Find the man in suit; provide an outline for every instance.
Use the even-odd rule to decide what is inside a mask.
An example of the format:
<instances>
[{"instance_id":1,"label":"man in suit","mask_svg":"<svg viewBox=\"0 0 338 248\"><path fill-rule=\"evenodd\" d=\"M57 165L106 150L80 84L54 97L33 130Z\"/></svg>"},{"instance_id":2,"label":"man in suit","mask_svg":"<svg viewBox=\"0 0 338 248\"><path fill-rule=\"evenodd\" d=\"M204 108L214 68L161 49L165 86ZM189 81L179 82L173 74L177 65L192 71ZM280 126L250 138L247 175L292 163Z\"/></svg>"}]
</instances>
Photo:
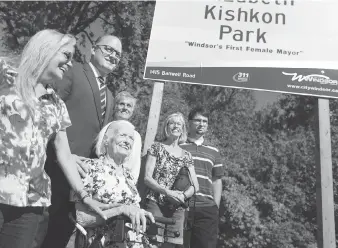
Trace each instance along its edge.
<instances>
[{"instance_id":1,"label":"man in suit","mask_svg":"<svg viewBox=\"0 0 338 248\"><path fill-rule=\"evenodd\" d=\"M100 130L113 119L113 97L106 85L106 78L108 74L114 71L120 60L122 49L121 42L116 36L106 35L101 37L96 41L91 50L91 58L89 63L82 64L74 62L72 67L64 77L62 81L56 82L54 86L57 92L64 101L67 107L72 124L67 130L70 148L72 153L79 156L75 157L78 162L78 169L80 174L84 174L87 169L81 167L80 157L87 157L94 157L93 150L93 143ZM51 179L52 185L52 204L49 211L50 217L48 231L42 248L59 248L66 247L74 229L74 225L70 220L68 216L70 212L75 212L75 207L74 203L69 201L70 187L63 173L57 163L53 150L49 148L45 168Z\"/></svg>"}]
</instances>

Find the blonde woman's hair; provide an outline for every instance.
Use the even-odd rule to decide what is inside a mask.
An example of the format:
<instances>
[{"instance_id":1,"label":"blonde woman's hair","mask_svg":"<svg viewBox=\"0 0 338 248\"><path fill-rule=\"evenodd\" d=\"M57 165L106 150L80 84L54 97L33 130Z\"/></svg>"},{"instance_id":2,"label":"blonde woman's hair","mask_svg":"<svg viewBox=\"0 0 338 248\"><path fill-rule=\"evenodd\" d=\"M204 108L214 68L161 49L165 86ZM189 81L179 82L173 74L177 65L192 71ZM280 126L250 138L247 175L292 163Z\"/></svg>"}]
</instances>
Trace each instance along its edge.
<instances>
[{"instance_id":1,"label":"blonde woman's hair","mask_svg":"<svg viewBox=\"0 0 338 248\"><path fill-rule=\"evenodd\" d=\"M119 128L123 126L128 126L133 130L135 130L135 128L133 124L128 121L124 120L116 120L118 121L113 121L109 123L105 126L102 129L99 133L95 141L95 152L98 157L99 157L105 154L104 143L104 142L108 140L114 135L115 135Z\"/></svg>"},{"instance_id":2,"label":"blonde woman's hair","mask_svg":"<svg viewBox=\"0 0 338 248\"><path fill-rule=\"evenodd\" d=\"M74 36L67 34L63 34L55 30L50 29L46 29L36 33L34 36L32 36L24 48L21 56L21 60L17 70L18 76L16 77L15 86L18 93L21 98L31 112L34 112L34 88L38 81L41 75L44 71L48 65L51 60L60 49L64 46L68 44L76 44L76 40Z\"/></svg>"},{"instance_id":3,"label":"blonde woman's hair","mask_svg":"<svg viewBox=\"0 0 338 248\"><path fill-rule=\"evenodd\" d=\"M160 135L160 139L163 141L167 140L168 136L169 136L168 131L168 123L173 119L178 119L182 124L182 133L178 141L179 144L186 142L187 138L187 129L183 114L179 112L177 112L172 114L171 114L165 118L164 123L163 121L162 129Z\"/></svg>"}]
</instances>

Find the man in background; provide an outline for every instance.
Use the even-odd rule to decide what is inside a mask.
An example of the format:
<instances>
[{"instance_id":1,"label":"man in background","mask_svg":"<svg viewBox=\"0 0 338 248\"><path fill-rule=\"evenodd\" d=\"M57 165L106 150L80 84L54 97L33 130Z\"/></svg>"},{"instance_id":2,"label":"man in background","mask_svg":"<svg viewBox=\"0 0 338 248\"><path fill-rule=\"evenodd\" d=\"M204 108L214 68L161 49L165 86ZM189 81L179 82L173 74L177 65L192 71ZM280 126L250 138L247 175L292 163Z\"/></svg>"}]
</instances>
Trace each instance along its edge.
<instances>
[{"instance_id":1,"label":"man in background","mask_svg":"<svg viewBox=\"0 0 338 248\"><path fill-rule=\"evenodd\" d=\"M222 183L221 179L224 174L224 168L222 164L219 150L205 141L204 136L208 130L209 118L209 113L201 107L197 107L190 112L188 118L189 126L187 142L181 145L182 148L187 150L192 154L194 161L194 166L199 185L199 190L189 203L188 222L189 231L184 234L188 236L184 240L190 242L190 248L215 248L217 244L219 216L219 208L221 197L222 187ZM185 247L189 247L189 244L184 244Z\"/></svg>"}]
</instances>

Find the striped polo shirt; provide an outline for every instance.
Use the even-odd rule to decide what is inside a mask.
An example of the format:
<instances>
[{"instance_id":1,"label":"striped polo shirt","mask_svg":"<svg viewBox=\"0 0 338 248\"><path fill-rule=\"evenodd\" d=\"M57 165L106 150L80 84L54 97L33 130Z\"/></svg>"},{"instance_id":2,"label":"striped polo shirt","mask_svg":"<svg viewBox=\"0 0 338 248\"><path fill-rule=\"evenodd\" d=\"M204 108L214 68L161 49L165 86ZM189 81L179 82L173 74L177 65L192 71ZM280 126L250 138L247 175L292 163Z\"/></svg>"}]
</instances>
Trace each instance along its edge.
<instances>
[{"instance_id":1,"label":"striped polo shirt","mask_svg":"<svg viewBox=\"0 0 338 248\"><path fill-rule=\"evenodd\" d=\"M186 143L182 144L181 143L181 147L191 153L194 161L194 166L198 181L199 185L199 190L196 194L195 199L196 200L195 205L197 207L208 206L212 206L216 204L213 198L212 177L219 178L224 177L224 168L222 164L220 153L218 149L210 145L205 144L203 137L195 141L191 141L188 139ZM190 206L194 206L194 202L192 199L190 202Z\"/></svg>"}]
</instances>

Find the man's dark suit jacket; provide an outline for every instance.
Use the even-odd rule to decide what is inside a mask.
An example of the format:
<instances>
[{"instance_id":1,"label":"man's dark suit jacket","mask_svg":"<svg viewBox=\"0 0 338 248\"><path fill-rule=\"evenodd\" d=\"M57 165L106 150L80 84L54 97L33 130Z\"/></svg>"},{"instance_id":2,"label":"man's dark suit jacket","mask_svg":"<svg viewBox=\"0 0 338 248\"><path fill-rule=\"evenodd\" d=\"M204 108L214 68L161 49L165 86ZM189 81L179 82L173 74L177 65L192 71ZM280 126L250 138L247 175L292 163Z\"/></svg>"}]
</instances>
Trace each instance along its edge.
<instances>
[{"instance_id":1,"label":"man's dark suit jacket","mask_svg":"<svg viewBox=\"0 0 338 248\"><path fill-rule=\"evenodd\" d=\"M105 117L103 120L101 113L100 94L96 79L92 70L89 64L82 64L74 62L72 68L64 76L63 80L56 82L54 87L59 95L64 101L67 107L72 125L66 129L70 148L72 153L84 157L94 157L93 143L101 128L113 119L113 97L111 92L107 89L107 96L106 101L107 105ZM52 195L57 196L68 197L70 187L57 162L54 150L50 143L47 150L47 160L44 168L51 178L52 182Z\"/></svg>"}]
</instances>

